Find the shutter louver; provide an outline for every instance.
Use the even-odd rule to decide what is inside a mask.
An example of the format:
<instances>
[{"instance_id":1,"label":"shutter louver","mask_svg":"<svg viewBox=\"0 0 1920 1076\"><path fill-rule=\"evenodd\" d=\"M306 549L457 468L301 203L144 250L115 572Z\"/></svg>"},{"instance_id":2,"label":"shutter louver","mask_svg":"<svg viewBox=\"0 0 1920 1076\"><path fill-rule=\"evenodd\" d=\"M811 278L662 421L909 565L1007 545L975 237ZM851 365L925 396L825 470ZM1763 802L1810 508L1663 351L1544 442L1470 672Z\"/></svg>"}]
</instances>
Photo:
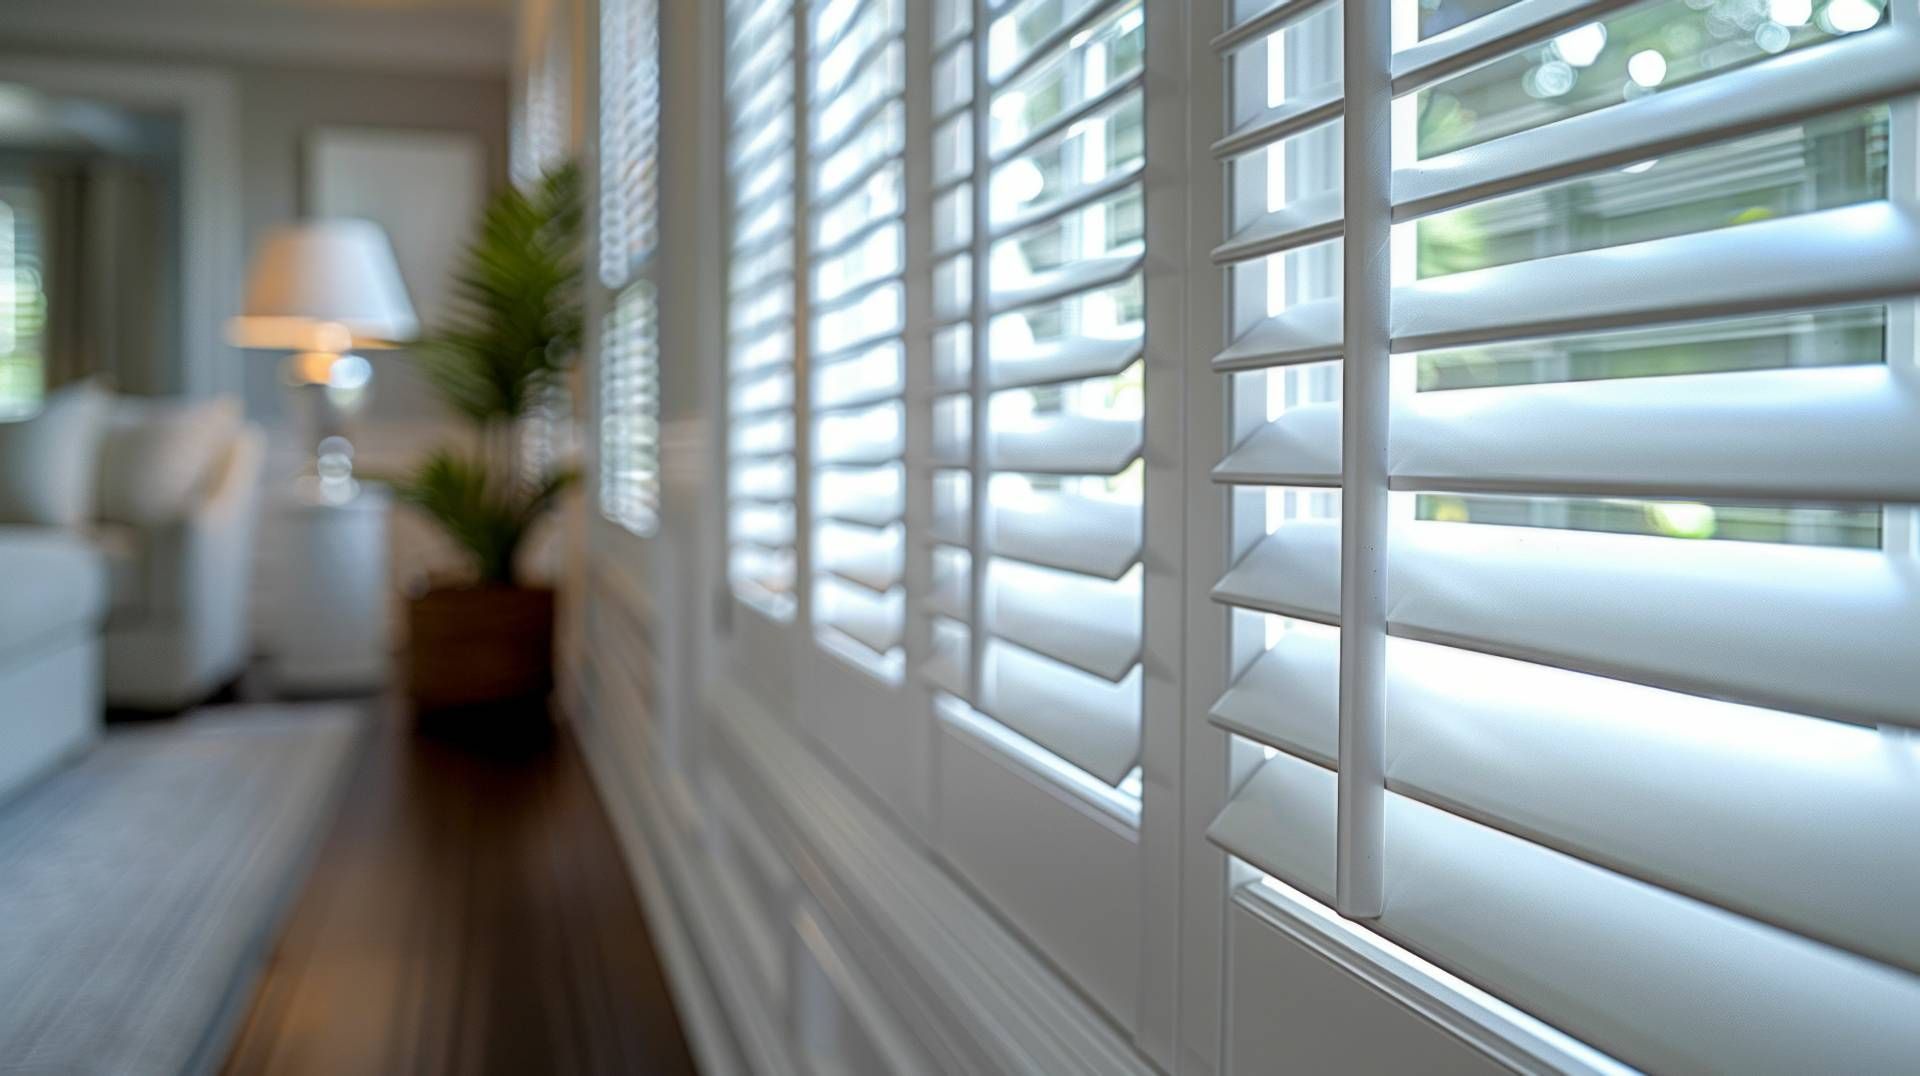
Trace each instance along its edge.
<instances>
[{"instance_id":1,"label":"shutter louver","mask_svg":"<svg viewBox=\"0 0 1920 1076\"><path fill-rule=\"evenodd\" d=\"M727 308L729 581L735 596L779 619L791 618L796 607L795 490L792 460L796 443L795 392L795 160L798 147L794 121L795 88L793 8L784 0L731 0L726 9L725 72L728 132L726 140L730 235Z\"/></svg>"},{"instance_id":2,"label":"shutter louver","mask_svg":"<svg viewBox=\"0 0 1920 1076\"><path fill-rule=\"evenodd\" d=\"M817 631L857 645L834 647L889 680L897 676L903 658L905 541L901 490L904 482L905 414L900 398L904 387L904 10L901 0L817 0L808 14L808 188L811 354L813 606Z\"/></svg>"},{"instance_id":3,"label":"shutter louver","mask_svg":"<svg viewBox=\"0 0 1920 1076\"><path fill-rule=\"evenodd\" d=\"M1140 0L1025 0L989 5L985 26L966 2L936 2L933 76L935 309L934 586L925 607L932 616L933 653L922 672L930 683L1103 782L1118 785L1137 767L1140 751L1142 575L1143 327L1144 26Z\"/></svg>"},{"instance_id":4,"label":"shutter louver","mask_svg":"<svg viewBox=\"0 0 1920 1076\"><path fill-rule=\"evenodd\" d=\"M1920 290L1919 10L1870 4L1755 27L1695 55L1672 45L1705 14L1684 4L1525 0L1401 46L1387 64L1342 79L1340 35L1378 32L1387 8L1241 3L1216 41L1231 92L1217 154L1232 200L1214 257L1229 279L1228 342L1212 364L1231 383L1233 426L1213 478L1231 489L1234 562L1212 591L1230 612L1238 670L1210 717L1259 757L1207 832L1233 856L1314 899L1345 906L1343 858L1376 855L1384 885L1362 924L1621 1061L1652 1071L1896 1071L1920 1054L1920 937L1909 897L1920 882L1920 626L1920 363L1914 332ZM1352 541L1376 542L1384 565L1383 650L1343 633ZM1371 317L1393 356L1357 352L1386 376L1386 413L1340 402L1348 326ZM1378 235L1392 218L1386 308L1342 309L1340 282L1374 279L1344 263L1343 236ZM1366 721L1377 721L1381 829L1374 845L1362 820L1368 771ZM1369 131L1390 131L1394 165L1358 185L1340 167L1366 157ZM1377 487L1388 515L1374 532L1339 515ZM1385 182L1365 221L1343 219L1343 195ZM1341 91L1391 83L1390 112ZM1378 711L1341 695L1347 684L1380 700Z\"/></svg>"}]
</instances>

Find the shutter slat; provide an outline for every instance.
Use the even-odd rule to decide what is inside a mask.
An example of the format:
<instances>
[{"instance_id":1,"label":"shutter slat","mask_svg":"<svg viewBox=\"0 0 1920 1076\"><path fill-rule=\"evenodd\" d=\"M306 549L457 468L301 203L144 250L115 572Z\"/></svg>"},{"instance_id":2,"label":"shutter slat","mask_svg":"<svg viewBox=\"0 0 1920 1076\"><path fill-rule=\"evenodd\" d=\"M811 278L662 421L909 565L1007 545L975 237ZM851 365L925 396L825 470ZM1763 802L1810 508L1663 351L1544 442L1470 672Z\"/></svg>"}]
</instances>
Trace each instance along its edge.
<instances>
[{"instance_id":1,"label":"shutter slat","mask_svg":"<svg viewBox=\"0 0 1920 1076\"><path fill-rule=\"evenodd\" d=\"M1340 483L1340 448L1341 412L1338 404L1309 404L1291 408L1259 428L1215 466L1211 475L1216 482L1317 487L1338 487Z\"/></svg>"},{"instance_id":2,"label":"shutter slat","mask_svg":"<svg viewBox=\"0 0 1920 1076\"><path fill-rule=\"evenodd\" d=\"M1914 211L1882 200L1712 231L1549 257L1441 277L1394 289L1394 350L1409 351L1880 300L1920 291L1920 223ZM1336 358L1340 352L1340 301L1308 301L1255 325L1213 360L1214 370L1224 372Z\"/></svg>"},{"instance_id":3,"label":"shutter slat","mask_svg":"<svg viewBox=\"0 0 1920 1076\"><path fill-rule=\"evenodd\" d=\"M1275 316L1259 321L1237 337L1211 361L1212 369L1222 373L1327 361L1341 357L1342 313L1341 304L1336 298L1303 302Z\"/></svg>"},{"instance_id":4,"label":"shutter slat","mask_svg":"<svg viewBox=\"0 0 1920 1076\"><path fill-rule=\"evenodd\" d=\"M1828 502L1856 500L1874 503L1920 500L1920 389L1877 363L1855 367L1785 369L1415 393L1397 415L1391 433L1390 475L1397 490ZM1340 477L1340 409L1336 403L1294 407L1258 430L1213 470L1216 482L1337 488Z\"/></svg>"},{"instance_id":5,"label":"shutter slat","mask_svg":"<svg viewBox=\"0 0 1920 1076\"><path fill-rule=\"evenodd\" d=\"M1268 107L1213 144L1212 151L1216 157L1224 160L1281 140L1339 118L1343 109L1343 84L1337 80L1307 90L1276 105Z\"/></svg>"},{"instance_id":6,"label":"shutter slat","mask_svg":"<svg viewBox=\"0 0 1920 1076\"><path fill-rule=\"evenodd\" d=\"M994 470L1042 474L1087 475L1112 475L1124 470L1141 453L1143 432L1139 420L1098 418L1079 415L1059 415L1036 420L1031 427L993 431L990 461Z\"/></svg>"},{"instance_id":7,"label":"shutter slat","mask_svg":"<svg viewBox=\"0 0 1920 1076\"><path fill-rule=\"evenodd\" d=\"M1896 734L1664 692L1653 688L1396 638L1388 643L1387 781L1398 792L1635 877L1884 961L1920 971L1920 932L1913 931L1909 894L1920 889L1920 857L1887 855L1891 848L1920 848L1920 788L1905 776L1915 756ZM1213 708L1216 724L1323 766L1335 765L1338 735L1338 638L1291 631L1258 659ZM1713 781L1686 780L1685 774L1714 774Z\"/></svg>"},{"instance_id":8,"label":"shutter slat","mask_svg":"<svg viewBox=\"0 0 1920 1076\"><path fill-rule=\"evenodd\" d=\"M991 634L1110 682L1120 681L1138 664L1141 650L1140 589L1138 576L1113 582L995 560L990 569L987 625Z\"/></svg>"},{"instance_id":9,"label":"shutter slat","mask_svg":"<svg viewBox=\"0 0 1920 1076\"><path fill-rule=\"evenodd\" d=\"M994 555L1036 565L1111 580L1118 579L1140 560L1142 536L1140 506L1066 494L1036 494L1031 501L993 507L989 547Z\"/></svg>"},{"instance_id":10,"label":"shutter slat","mask_svg":"<svg viewBox=\"0 0 1920 1076\"><path fill-rule=\"evenodd\" d=\"M990 359L990 388L997 389L1038 386L1120 374L1143 356L1143 339L1138 335L1120 339L1109 339L1087 336L1064 337L1019 350L995 348Z\"/></svg>"},{"instance_id":11,"label":"shutter slat","mask_svg":"<svg viewBox=\"0 0 1920 1076\"><path fill-rule=\"evenodd\" d=\"M901 619L897 612L882 606L855 605L850 603L839 607L821 617L822 624L854 640L875 653L884 654L900 646Z\"/></svg>"},{"instance_id":12,"label":"shutter slat","mask_svg":"<svg viewBox=\"0 0 1920 1076\"><path fill-rule=\"evenodd\" d=\"M1071 190L1066 195L1028 207L994 226L993 234L996 239L1047 223L1067 214L1119 193L1140 182L1144 171L1144 159L1119 170L1093 183Z\"/></svg>"},{"instance_id":13,"label":"shutter slat","mask_svg":"<svg viewBox=\"0 0 1920 1076\"><path fill-rule=\"evenodd\" d=\"M1052 269L1031 274L1023 283L1015 286L994 286L989 303L992 313L999 313L1118 283L1138 271L1143 263L1143 254L1133 253L1072 261Z\"/></svg>"},{"instance_id":14,"label":"shutter slat","mask_svg":"<svg viewBox=\"0 0 1920 1076\"><path fill-rule=\"evenodd\" d=\"M882 528L901 520L903 515L903 501L899 490L895 489L882 493L865 493L835 497L821 496L816 509L822 519L842 522L870 528Z\"/></svg>"},{"instance_id":15,"label":"shutter slat","mask_svg":"<svg viewBox=\"0 0 1920 1076\"><path fill-rule=\"evenodd\" d=\"M1390 632L1685 692L1859 723L1920 726L1920 662L1920 576L1896 558L1872 551L1614 535L1539 528L1414 521L1397 526L1390 537ZM1258 544L1213 588L1216 600L1329 625L1338 621L1339 524L1318 521L1284 524Z\"/></svg>"},{"instance_id":16,"label":"shutter slat","mask_svg":"<svg viewBox=\"0 0 1920 1076\"><path fill-rule=\"evenodd\" d=\"M1108 784L1119 784L1134 767L1139 756L1140 674L1138 669L1117 685L1075 670L1003 642L993 642L987 648L983 696L978 706L982 712Z\"/></svg>"},{"instance_id":17,"label":"shutter slat","mask_svg":"<svg viewBox=\"0 0 1920 1076\"><path fill-rule=\"evenodd\" d=\"M942 625L936 624L932 637L931 654L921 668L922 675L929 683L958 697L966 693L967 634L964 625L950 623L942 631Z\"/></svg>"},{"instance_id":18,"label":"shutter slat","mask_svg":"<svg viewBox=\"0 0 1920 1076\"><path fill-rule=\"evenodd\" d=\"M1213 250L1212 258L1217 265L1260 257L1340 237L1343 230L1342 210L1343 192L1335 189L1294 200L1280 209L1265 213L1234 233L1228 240Z\"/></svg>"},{"instance_id":19,"label":"shutter slat","mask_svg":"<svg viewBox=\"0 0 1920 1076\"><path fill-rule=\"evenodd\" d=\"M1394 882L1373 928L1577 1037L1604 1044L1611 1055L1648 1071L1825 1072L1839 1056L1855 1071L1901 1071L1920 1050L1920 978L1629 878L1390 792L1387 798L1385 872ZM1211 839L1242 859L1323 901L1331 902L1334 880L1335 774L1282 753L1262 766L1207 829Z\"/></svg>"},{"instance_id":20,"label":"shutter slat","mask_svg":"<svg viewBox=\"0 0 1920 1076\"><path fill-rule=\"evenodd\" d=\"M958 572L946 578L937 578L927 594L925 604L930 611L963 623L970 621L970 599L968 573Z\"/></svg>"}]
</instances>

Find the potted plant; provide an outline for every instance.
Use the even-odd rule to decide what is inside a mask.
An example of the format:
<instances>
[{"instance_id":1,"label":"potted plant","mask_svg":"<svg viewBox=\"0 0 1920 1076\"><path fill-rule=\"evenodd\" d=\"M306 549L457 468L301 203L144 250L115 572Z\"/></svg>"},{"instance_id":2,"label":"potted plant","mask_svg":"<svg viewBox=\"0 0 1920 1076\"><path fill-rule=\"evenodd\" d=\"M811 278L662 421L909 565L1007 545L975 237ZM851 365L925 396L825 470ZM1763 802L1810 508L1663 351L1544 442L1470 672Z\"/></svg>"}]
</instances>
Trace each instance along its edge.
<instances>
[{"instance_id":1,"label":"potted plant","mask_svg":"<svg viewBox=\"0 0 1920 1076\"><path fill-rule=\"evenodd\" d=\"M543 698L552 684L553 590L525 580L516 561L528 535L578 477L572 468L525 458L526 421L563 391L582 337L580 244L582 216L579 173L570 164L551 171L529 189L509 188L491 198L455 273L454 312L448 324L433 328L414 354L423 374L451 411L473 426L472 442L432 449L412 473L391 483L399 499L426 513L466 556L466 570L409 598L409 694L417 712Z\"/></svg>"}]
</instances>

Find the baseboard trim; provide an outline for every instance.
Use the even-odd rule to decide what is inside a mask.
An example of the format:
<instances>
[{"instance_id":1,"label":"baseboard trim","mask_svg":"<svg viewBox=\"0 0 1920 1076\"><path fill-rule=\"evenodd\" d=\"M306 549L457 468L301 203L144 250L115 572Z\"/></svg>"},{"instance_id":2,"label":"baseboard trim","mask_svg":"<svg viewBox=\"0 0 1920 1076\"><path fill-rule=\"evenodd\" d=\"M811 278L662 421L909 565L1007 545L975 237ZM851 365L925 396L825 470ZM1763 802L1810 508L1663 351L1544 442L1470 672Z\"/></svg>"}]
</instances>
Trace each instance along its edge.
<instances>
[{"instance_id":1,"label":"baseboard trim","mask_svg":"<svg viewBox=\"0 0 1920 1076\"><path fill-rule=\"evenodd\" d=\"M751 989L737 974L726 975L731 962L701 941L714 937L715 924L699 921L712 914L708 904L684 898L685 856L666 833L655 833L646 819L665 819L665 806L644 766L627 773L593 715L571 714L570 722L639 894L645 918L690 1046L703 1073L790 1072L777 1054L770 1067L763 1047L751 1065L742 1041L765 1043L769 1029L754 1027L762 1008L750 999L741 1005L741 989Z\"/></svg>"},{"instance_id":2,"label":"baseboard trim","mask_svg":"<svg viewBox=\"0 0 1920 1076\"><path fill-rule=\"evenodd\" d=\"M770 801L768 817L785 818L796 871L838 935L939 1068L957 1072L1041 1072L1060 1076L1157 1072L1127 1038L920 847L844 782L802 737L736 685L713 685L704 705L732 758L750 771L750 787Z\"/></svg>"}]
</instances>

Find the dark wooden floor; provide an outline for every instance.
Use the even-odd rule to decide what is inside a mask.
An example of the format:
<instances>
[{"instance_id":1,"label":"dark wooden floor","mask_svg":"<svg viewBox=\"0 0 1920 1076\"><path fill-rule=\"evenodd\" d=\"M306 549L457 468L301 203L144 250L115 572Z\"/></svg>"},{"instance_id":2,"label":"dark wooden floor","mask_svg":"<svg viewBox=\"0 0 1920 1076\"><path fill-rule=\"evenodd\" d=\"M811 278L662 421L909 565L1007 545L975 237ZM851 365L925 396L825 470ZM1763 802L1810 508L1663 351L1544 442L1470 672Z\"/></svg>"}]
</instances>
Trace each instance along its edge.
<instances>
[{"instance_id":1,"label":"dark wooden floor","mask_svg":"<svg viewBox=\"0 0 1920 1076\"><path fill-rule=\"evenodd\" d=\"M380 706L384 718L346 791L340 814L289 917L227 1065L228 1073L688 1073L692 1063L623 861L574 745L564 733L541 736L422 735L391 706Z\"/></svg>"}]
</instances>

